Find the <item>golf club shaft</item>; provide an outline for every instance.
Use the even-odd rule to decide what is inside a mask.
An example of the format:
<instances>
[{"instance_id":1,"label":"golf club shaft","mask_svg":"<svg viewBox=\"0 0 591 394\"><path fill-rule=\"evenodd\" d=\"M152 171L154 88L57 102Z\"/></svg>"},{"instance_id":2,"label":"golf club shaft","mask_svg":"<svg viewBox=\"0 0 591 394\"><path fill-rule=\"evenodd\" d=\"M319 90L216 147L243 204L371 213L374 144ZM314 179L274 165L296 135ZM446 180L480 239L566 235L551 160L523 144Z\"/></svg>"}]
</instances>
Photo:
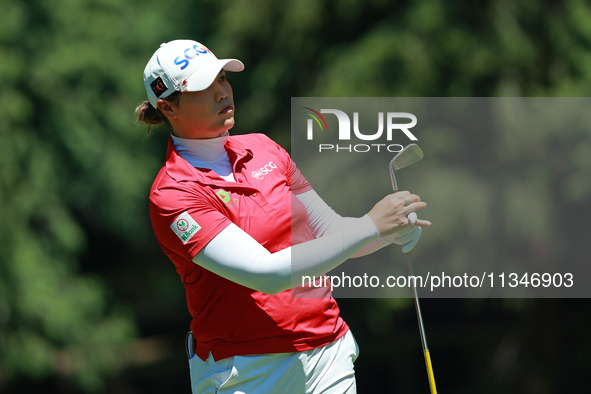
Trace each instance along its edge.
<instances>
[{"instance_id":1,"label":"golf club shaft","mask_svg":"<svg viewBox=\"0 0 591 394\"><path fill-rule=\"evenodd\" d=\"M415 163L423 158L423 152L419 146L415 144L410 144L403 148L390 162L389 169L394 192L398 192L398 186L396 180L395 171L402 168L406 167ZM411 283L420 333L429 382L430 390L431 394L437 394L433 371L429 352L423 323L419 300L415 282L411 278ZM414 277L410 253L406 253L407 262L410 276Z\"/></svg>"},{"instance_id":2,"label":"golf club shaft","mask_svg":"<svg viewBox=\"0 0 591 394\"><path fill-rule=\"evenodd\" d=\"M429 383L430 389L431 394L435 394L437 393L431 361L422 317L418 295L415 284L416 283L411 280L412 287L415 306L422 344ZM409 251L406 256L410 277L414 277L414 273L413 271L411 257Z\"/></svg>"}]
</instances>

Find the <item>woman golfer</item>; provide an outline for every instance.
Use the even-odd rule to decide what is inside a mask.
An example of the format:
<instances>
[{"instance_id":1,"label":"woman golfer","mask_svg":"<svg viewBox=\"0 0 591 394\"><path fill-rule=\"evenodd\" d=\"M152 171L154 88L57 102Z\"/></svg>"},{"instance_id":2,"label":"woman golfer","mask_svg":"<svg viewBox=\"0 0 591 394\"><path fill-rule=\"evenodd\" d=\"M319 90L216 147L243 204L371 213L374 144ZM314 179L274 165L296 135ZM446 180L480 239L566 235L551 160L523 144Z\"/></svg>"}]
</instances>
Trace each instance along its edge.
<instances>
[{"instance_id":1,"label":"woman golfer","mask_svg":"<svg viewBox=\"0 0 591 394\"><path fill-rule=\"evenodd\" d=\"M229 135L228 131L235 125L233 94L225 73L243 71L244 65L237 59L219 59L206 47L196 41L176 40L160 46L146 66L143 76L148 98L137 110L139 120L152 126L168 121L172 129L165 163L154 181L149 198L151 220L155 234L163 250L175 265L185 287L187 303L192 319L187 345L193 393L356 393L353 363L359 353L354 338L340 315L336 301L329 295L305 298L292 296L291 275L323 275L356 253L369 253L391 242L384 238L406 229L403 243L413 246L420 234L420 227L431 223L418 219L412 228L406 215L427 205L417 196L406 191L386 196L361 218L343 218L330 209L315 192L283 149L263 134Z\"/></svg>"}]
</instances>

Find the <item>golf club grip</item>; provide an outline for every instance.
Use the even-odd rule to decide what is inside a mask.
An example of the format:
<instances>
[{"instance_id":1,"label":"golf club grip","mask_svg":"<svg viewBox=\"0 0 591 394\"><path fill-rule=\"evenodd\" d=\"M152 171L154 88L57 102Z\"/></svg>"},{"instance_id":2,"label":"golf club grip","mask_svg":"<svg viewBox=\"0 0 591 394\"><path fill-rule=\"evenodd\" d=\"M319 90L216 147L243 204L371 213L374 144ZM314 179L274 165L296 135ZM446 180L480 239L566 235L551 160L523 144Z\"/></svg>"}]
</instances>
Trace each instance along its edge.
<instances>
[{"instance_id":1,"label":"golf club grip","mask_svg":"<svg viewBox=\"0 0 591 394\"><path fill-rule=\"evenodd\" d=\"M425 349L424 354L427 370L429 382L430 390L431 394L436 394L437 392L433 371L432 365L431 363L430 354L428 349Z\"/></svg>"},{"instance_id":2,"label":"golf club grip","mask_svg":"<svg viewBox=\"0 0 591 394\"><path fill-rule=\"evenodd\" d=\"M412 287L415 306L419 328L420 335L423 349L425 362L428 376L430 390L431 394L437 394L433 370L424 327L418 294L415 286L413 283ZM410 277L414 276L412 265L412 260L409 252L405 254L406 256Z\"/></svg>"}]
</instances>

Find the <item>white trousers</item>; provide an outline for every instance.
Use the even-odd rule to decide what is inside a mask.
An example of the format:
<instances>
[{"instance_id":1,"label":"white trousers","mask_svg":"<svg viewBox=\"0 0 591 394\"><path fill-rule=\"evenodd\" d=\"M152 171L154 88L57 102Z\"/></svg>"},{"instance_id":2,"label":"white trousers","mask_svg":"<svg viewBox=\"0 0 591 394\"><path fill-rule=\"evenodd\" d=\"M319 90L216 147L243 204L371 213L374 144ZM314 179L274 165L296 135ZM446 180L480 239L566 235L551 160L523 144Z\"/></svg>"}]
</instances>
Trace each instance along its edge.
<instances>
[{"instance_id":1,"label":"white trousers","mask_svg":"<svg viewBox=\"0 0 591 394\"><path fill-rule=\"evenodd\" d=\"M350 330L344 336L332 343L319 348L303 352L237 356L224 359L215 362L210 354L206 361L202 360L189 350L189 361L192 391L195 394L275 394L279 393L292 394L356 394L356 384L353 364L358 355L358 346Z\"/></svg>"}]
</instances>

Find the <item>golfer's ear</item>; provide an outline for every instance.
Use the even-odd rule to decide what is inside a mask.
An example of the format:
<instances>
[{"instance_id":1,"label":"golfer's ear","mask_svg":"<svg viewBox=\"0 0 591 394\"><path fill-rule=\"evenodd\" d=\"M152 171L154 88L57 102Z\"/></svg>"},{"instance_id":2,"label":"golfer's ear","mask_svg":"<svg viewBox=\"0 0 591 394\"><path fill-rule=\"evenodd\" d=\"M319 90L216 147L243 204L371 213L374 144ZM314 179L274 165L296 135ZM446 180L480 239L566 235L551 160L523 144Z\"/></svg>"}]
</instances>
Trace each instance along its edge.
<instances>
[{"instance_id":1,"label":"golfer's ear","mask_svg":"<svg viewBox=\"0 0 591 394\"><path fill-rule=\"evenodd\" d=\"M158 99L157 102L158 109L167 117L171 119L176 119L177 117L177 111L176 113L177 108L173 103L166 101L162 99Z\"/></svg>"}]
</instances>

